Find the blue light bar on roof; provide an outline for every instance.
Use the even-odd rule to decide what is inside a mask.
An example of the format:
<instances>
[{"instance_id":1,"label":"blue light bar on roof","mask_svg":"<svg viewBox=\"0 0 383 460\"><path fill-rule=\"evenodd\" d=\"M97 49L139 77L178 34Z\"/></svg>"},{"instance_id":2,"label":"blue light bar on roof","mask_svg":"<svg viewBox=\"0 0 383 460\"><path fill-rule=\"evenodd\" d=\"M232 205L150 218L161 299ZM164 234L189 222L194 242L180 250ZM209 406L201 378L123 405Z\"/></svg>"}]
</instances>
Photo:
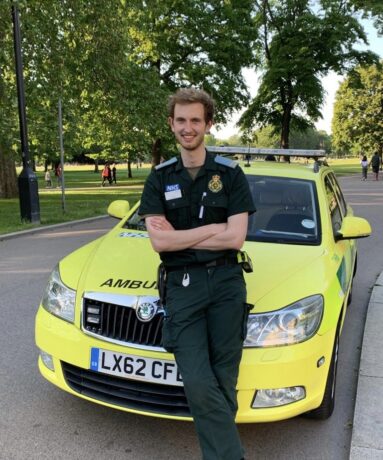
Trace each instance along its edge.
<instances>
[{"instance_id":1,"label":"blue light bar on roof","mask_svg":"<svg viewBox=\"0 0 383 460\"><path fill-rule=\"evenodd\" d=\"M216 146L206 146L207 150L211 152L223 154L233 154L256 155L263 155L261 156L270 155L283 156L296 157L319 158L327 156L325 150L315 150L293 149L269 149L261 148L245 147L223 146L220 147Z\"/></svg>"}]
</instances>

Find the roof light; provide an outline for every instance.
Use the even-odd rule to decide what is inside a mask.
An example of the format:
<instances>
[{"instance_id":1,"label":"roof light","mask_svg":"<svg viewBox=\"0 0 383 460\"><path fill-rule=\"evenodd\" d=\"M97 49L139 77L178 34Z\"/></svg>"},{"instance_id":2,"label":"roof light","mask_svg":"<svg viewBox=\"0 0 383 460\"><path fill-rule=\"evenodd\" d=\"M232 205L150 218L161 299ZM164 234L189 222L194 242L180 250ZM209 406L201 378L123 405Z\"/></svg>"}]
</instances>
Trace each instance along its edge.
<instances>
[{"instance_id":1,"label":"roof light","mask_svg":"<svg viewBox=\"0 0 383 460\"><path fill-rule=\"evenodd\" d=\"M249 155L264 156L271 155L291 157L319 158L326 157L326 153L325 150L317 150L295 149L270 149L260 148L246 147L224 146L220 147L216 146L207 146L207 150L210 152L225 154L240 154Z\"/></svg>"}]
</instances>

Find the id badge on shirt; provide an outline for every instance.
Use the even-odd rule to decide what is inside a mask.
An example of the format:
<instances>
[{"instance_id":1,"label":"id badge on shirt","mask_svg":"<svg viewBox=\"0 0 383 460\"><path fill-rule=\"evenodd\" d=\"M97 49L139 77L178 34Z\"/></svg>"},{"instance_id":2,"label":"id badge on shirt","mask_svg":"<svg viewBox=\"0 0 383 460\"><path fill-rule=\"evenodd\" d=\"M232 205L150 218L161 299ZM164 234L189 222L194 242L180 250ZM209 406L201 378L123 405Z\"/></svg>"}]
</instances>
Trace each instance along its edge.
<instances>
[{"instance_id":1,"label":"id badge on shirt","mask_svg":"<svg viewBox=\"0 0 383 460\"><path fill-rule=\"evenodd\" d=\"M179 198L182 198L182 193L179 184L174 184L172 185L166 185L165 192L165 198L167 201Z\"/></svg>"}]
</instances>

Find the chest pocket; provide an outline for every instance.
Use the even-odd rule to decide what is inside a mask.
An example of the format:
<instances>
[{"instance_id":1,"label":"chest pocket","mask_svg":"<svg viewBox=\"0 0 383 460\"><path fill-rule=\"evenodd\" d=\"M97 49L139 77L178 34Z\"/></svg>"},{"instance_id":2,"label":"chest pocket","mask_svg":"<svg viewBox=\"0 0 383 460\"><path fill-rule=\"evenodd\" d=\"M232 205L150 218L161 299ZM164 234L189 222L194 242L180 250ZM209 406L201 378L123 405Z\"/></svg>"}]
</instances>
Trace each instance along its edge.
<instances>
[{"instance_id":1,"label":"chest pocket","mask_svg":"<svg viewBox=\"0 0 383 460\"><path fill-rule=\"evenodd\" d=\"M190 201L188 197L184 196L183 197L169 200L165 200L166 213L166 217L173 227L177 230L187 229L190 228Z\"/></svg>"},{"instance_id":2,"label":"chest pocket","mask_svg":"<svg viewBox=\"0 0 383 460\"><path fill-rule=\"evenodd\" d=\"M204 199L205 213L205 224L218 223L222 223L227 221L228 207L228 197L224 192L219 194L210 194Z\"/></svg>"}]
</instances>

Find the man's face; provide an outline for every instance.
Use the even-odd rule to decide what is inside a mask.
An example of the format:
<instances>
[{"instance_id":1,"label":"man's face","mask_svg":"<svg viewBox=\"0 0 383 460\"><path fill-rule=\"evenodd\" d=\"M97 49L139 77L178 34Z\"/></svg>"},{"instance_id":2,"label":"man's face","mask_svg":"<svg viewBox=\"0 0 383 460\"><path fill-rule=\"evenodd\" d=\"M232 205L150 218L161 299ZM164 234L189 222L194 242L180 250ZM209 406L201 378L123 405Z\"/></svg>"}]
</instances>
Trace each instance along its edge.
<instances>
[{"instance_id":1,"label":"man's face","mask_svg":"<svg viewBox=\"0 0 383 460\"><path fill-rule=\"evenodd\" d=\"M207 123L205 122L204 107L199 101L198 103L184 104L176 104L174 111L174 118L169 117L169 124L177 140L181 145L183 149L190 151L197 149L204 141L204 135L208 133L212 125L211 121Z\"/></svg>"}]
</instances>

